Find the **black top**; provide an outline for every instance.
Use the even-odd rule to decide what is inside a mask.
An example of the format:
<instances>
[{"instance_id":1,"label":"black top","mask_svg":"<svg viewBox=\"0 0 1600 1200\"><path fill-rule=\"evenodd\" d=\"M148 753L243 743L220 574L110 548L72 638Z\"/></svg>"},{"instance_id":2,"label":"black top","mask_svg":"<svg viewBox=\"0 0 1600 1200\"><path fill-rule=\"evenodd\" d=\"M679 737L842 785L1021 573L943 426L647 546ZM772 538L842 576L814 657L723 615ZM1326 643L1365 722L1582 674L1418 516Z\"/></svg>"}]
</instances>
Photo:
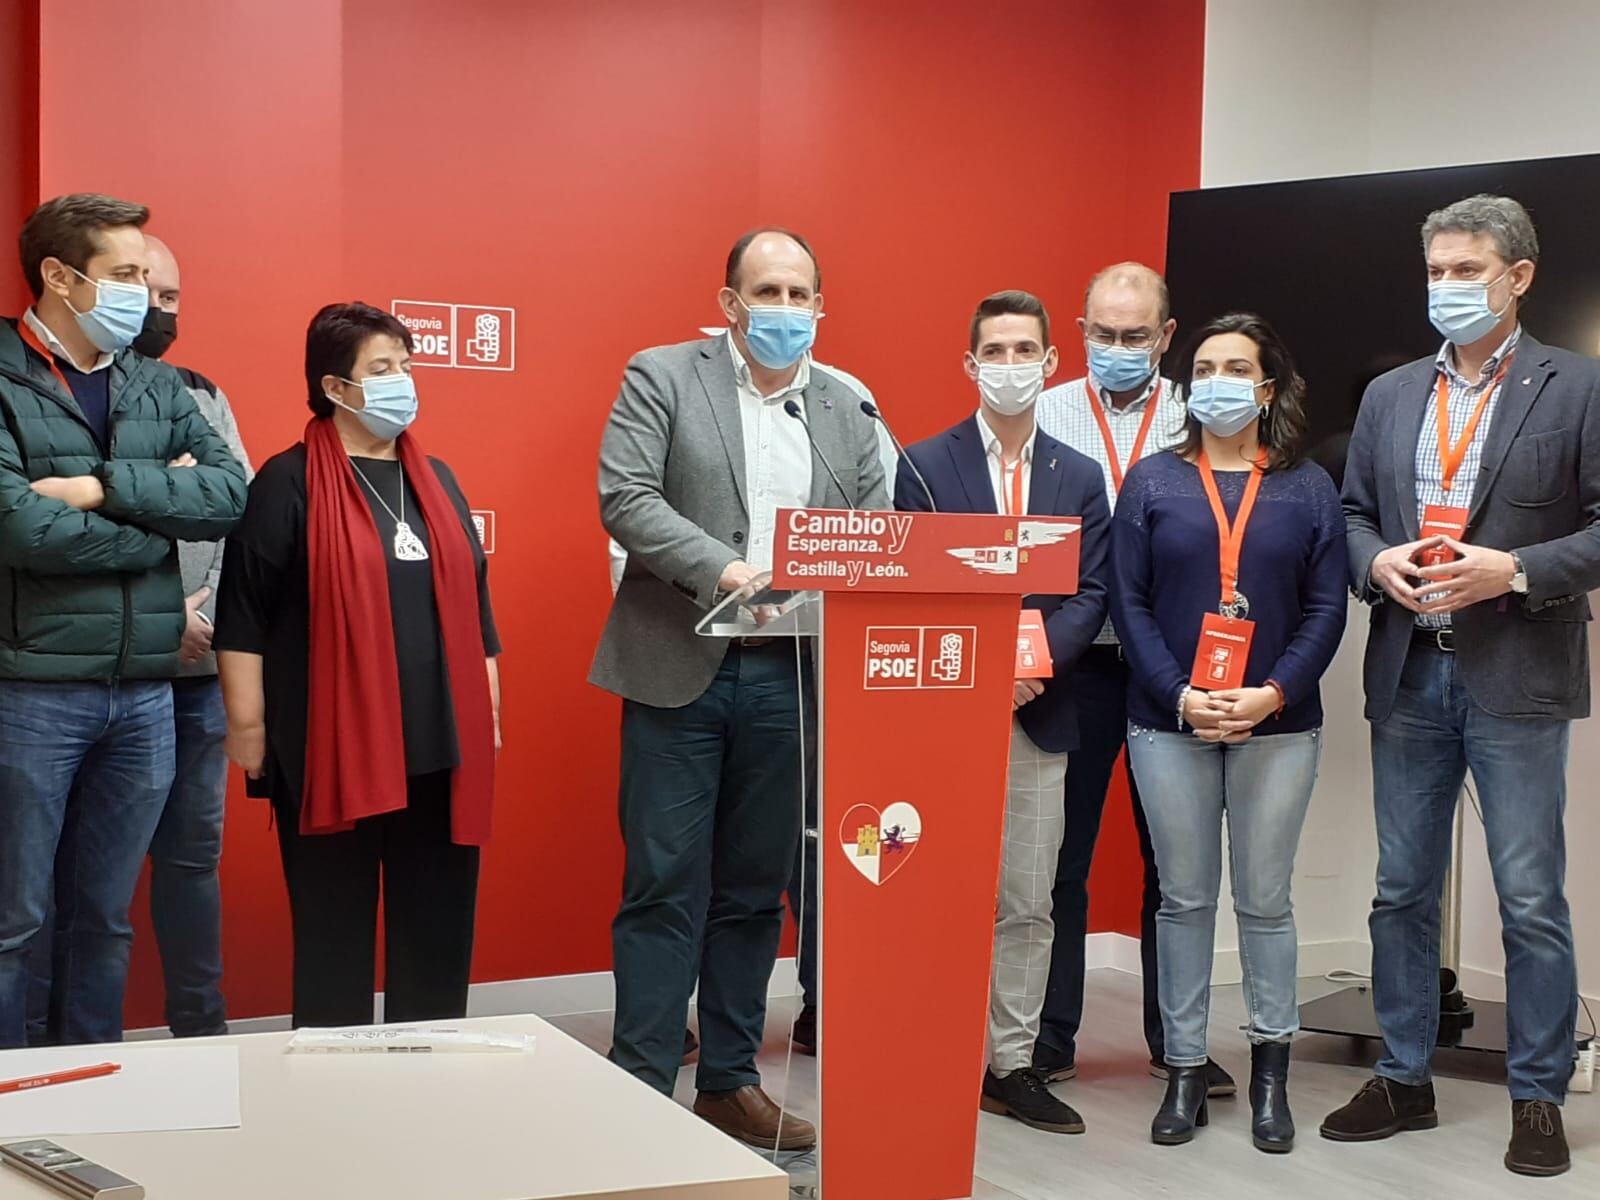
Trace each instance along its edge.
<instances>
[{"instance_id":1,"label":"black top","mask_svg":"<svg viewBox=\"0 0 1600 1200\"><path fill-rule=\"evenodd\" d=\"M268 751L263 780L249 791L297 806L304 782L309 680L309 576L306 543L306 450L301 443L268 460L252 484L244 518L227 541L219 588L214 649L263 655ZM402 469L398 461L353 458L351 463L372 485L356 482L369 503L386 556L392 627L387 633L395 639L407 773L414 776L451 769L458 764L459 756L430 561L398 561L394 546L396 522L378 498L400 514ZM457 512L475 556L485 655L500 654L487 583L487 564L467 503L451 470L438 459L429 460ZM409 479L404 486L404 515L414 535L427 547L430 541Z\"/></svg>"},{"instance_id":2,"label":"black top","mask_svg":"<svg viewBox=\"0 0 1600 1200\"><path fill-rule=\"evenodd\" d=\"M108 453L110 390L110 368L84 373L64 358L56 357L55 361L88 423L103 453Z\"/></svg>"}]
</instances>

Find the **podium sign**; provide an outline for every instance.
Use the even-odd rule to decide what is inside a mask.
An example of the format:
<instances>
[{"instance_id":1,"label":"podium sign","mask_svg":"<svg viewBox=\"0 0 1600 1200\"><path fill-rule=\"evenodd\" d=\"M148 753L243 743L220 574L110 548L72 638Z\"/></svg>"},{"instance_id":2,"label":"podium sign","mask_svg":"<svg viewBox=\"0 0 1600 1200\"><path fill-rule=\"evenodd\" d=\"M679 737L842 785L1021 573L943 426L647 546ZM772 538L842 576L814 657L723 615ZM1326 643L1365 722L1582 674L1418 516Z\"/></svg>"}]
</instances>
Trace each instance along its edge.
<instances>
[{"instance_id":1,"label":"podium sign","mask_svg":"<svg viewBox=\"0 0 1600 1200\"><path fill-rule=\"evenodd\" d=\"M847 512L780 509L772 586L822 590L819 860L821 922L819 1063L821 1196L826 1200L943 1200L971 1194L984 1048L1021 595L1076 591L1079 521L1069 518Z\"/></svg>"}]
</instances>

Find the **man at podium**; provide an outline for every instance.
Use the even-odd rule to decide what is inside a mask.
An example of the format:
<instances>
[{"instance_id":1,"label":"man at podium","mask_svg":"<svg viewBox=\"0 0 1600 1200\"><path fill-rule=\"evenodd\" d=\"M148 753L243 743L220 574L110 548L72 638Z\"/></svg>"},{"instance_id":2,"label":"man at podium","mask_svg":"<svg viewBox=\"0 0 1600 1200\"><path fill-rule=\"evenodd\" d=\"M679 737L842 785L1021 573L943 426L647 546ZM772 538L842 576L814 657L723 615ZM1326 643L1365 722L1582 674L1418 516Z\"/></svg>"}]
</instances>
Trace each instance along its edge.
<instances>
[{"instance_id":1,"label":"man at podium","mask_svg":"<svg viewBox=\"0 0 1600 1200\"><path fill-rule=\"evenodd\" d=\"M903 510L1069 516L1081 517L1078 591L1073 595L1029 595L1022 606L1042 613L1054 677L1016 679L999 896L996 914L989 1022L989 1066L984 1078L981 1107L1051 1133L1082 1133L1085 1125L1076 1112L1049 1092L1046 1074L1032 1065L1050 965L1054 874L1065 829L1064 792L1068 753L1078 748L1078 718L1066 679L1078 657L1095 641L1106 619L1109 507L1099 466L1036 428L1034 404L1058 361L1044 305L1030 293L1007 290L983 299L973 316L965 367L982 400L975 415L909 450L895 481L896 505Z\"/></svg>"},{"instance_id":2,"label":"man at podium","mask_svg":"<svg viewBox=\"0 0 1600 1200\"><path fill-rule=\"evenodd\" d=\"M813 721L809 649L792 638L701 638L694 626L721 598L771 567L778 507L887 508L876 430L845 383L809 359L821 302L819 266L802 237L770 227L744 236L732 247L718 299L729 328L725 336L642 351L629 362L599 452L601 521L628 557L589 679L623 698L620 815L626 858L622 903L612 926L617 1002L611 1057L623 1068L669 1095L677 1077L689 997L698 977L700 1040L694 1111L732 1136L765 1149L800 1150L816 1143L812 1125L782 1112L762 1091L755 1063L765 1024L766 992L781 933L783 904L802 824L802 711Z\"/></svg>"}]
</instances>

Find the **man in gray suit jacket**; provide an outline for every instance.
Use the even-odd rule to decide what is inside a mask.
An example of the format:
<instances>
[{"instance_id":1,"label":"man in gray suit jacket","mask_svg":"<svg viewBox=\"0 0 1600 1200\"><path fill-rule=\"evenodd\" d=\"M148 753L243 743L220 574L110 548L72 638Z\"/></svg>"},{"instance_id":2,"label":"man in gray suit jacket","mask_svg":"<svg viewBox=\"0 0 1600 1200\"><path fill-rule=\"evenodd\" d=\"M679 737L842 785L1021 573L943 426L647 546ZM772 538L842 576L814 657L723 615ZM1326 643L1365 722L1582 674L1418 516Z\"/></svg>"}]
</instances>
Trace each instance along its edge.
<instances>
[{"instance_id":1,"label":"man in gray suit jacket","mask_svg":"<svg viewBox=\"0 0 1600 1200\"><path fill-rule=\"evenodd\" d=\"M1360 1142L1438 1125L1429 1065L1437 1036L1441 883L1451 852L1451 819L1467 769L1477 784L1505 941L1512 1135L1505 1163L1515 1173L1553 1176L1570 1165L1561 1117L1574 1051L1577 979L1570 915L1564 892L1565 776L1570 720L1589 715L1588 592L1600 586L1600 368L1586 357L1542 345L1521 329L1518 310L1533 281L1539 246L1527 211L1508 197L1474 196L1431 214L1423 226L1431 319L1446 341L1437 355L1391 371L1369 386L1352 435L1344 485L1353 585L1374 606L1365 669L1380 857L1372 924L1374 1002L1387 1049L1372 1081L1321 1127L1329 1139Z\"/></svg>"},{"instance_id":2,"label":"man in gray suit jacket","mask_svg":"<svg viewBox=\"0 0 1600 1200\"><path fill-rule=\"evenodd\" d=\"M848 387L809 360L820 296L820 271L803 238L767 228L742 237L730 253L719 301L730 328L726 336L643 351L630 360L601 445L599 479L601 519L628 559L591 671L590 681L623 698L620 810L626 857L622 904L612 926L617 1003L611 1056L620 1066L670 1095L683 1049L683 1021L698 976L701 1046L694 1111L735 1137L764 1148L799 1150L815 1143L812 1125L780 1111L762 1090L755 1062L765 1023L765 995L781 932L783 903L802 823L802 710L809 707L810 670L800 668L792 639L703 639L693 627L716 602L772 565L779 506L885 508L888 504L875 430ZM818 446L813 451L791 404L801 409Z\"/></svg>"}]
</instances>

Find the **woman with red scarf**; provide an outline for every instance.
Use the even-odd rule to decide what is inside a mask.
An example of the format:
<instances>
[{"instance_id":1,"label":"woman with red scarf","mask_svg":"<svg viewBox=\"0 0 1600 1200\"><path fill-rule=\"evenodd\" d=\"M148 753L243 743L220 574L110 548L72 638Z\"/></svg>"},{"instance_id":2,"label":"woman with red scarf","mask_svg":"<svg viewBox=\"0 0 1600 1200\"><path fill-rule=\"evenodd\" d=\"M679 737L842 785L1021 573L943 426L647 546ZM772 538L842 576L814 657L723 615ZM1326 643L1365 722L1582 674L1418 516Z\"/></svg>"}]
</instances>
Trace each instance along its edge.
<instances>
[{"instance_id":1,"label":"woman with red scarf","mask_svg":"<svg viewBox=\"0 0 1600 1200\"><path fill-rule=\"evenodd\" d=\"M458 1017L465 1013L473 937L480 847L487 842L499 735L498 640L490 607L486 563L467 504L449 467L427 456L408 429L418 410L409 368L413 337L394 316L361 303L330 305L316 314L307 333L306 378L311 412L303 441L267 461L253 483L244 519L229 541L219 591L215 639L228 717L227 752L248 775L250 794L272 800L292 913L294 944L293 1020L296 1027L365 1024L373 1018L376 912L381 880L385 914L386 1020L399 1022Z\"/></svg>"}]
</instances>

